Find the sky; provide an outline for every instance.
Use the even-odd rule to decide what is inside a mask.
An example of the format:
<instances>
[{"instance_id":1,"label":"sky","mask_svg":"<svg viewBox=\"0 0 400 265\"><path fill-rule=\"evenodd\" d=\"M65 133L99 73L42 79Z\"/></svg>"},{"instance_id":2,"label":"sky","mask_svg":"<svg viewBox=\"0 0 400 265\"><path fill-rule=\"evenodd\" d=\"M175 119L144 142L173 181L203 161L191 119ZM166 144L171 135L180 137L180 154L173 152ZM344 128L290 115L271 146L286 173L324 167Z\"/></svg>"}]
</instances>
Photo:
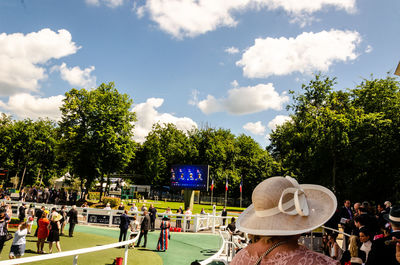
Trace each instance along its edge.
<instances>
[{"instance_id":1,"label":"sky","mask_svg":"<svg viewBox=\"0 0 400 265\"><path fill-rule=\"evenodd\" d=\"M127 93L133 100L132 110L138 115L134 133L136 141L143 142L154 123L174 123L181 130L210 127L230 129L235 135L245 134L251 136L264 147L269 143L268 136L275 127L291 119L286 107L293 102L289 90L301 93L301 84L310 82L315 72L338 78L336 89L353 88L365 78L386 76L388 72L393 73L400 59L400 0L394 0L203 0L0 0L0 110L16 119L47 117L56 121L62 116L59 110L66 92L73 88L93 89L103 83L114 82L120 93Z\"/></svg>"}]
</instances>

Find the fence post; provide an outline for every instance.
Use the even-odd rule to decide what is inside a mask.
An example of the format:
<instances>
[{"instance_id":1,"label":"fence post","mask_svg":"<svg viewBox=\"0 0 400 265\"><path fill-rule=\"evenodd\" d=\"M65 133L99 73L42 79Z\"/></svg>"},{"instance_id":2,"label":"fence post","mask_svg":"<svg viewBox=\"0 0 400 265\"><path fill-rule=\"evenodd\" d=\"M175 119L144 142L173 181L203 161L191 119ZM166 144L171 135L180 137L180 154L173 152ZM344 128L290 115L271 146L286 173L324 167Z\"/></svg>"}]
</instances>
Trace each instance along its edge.
<instances>
[{"instance_id":1,"label":"fence post","mask_svg":"<svg viewBox=\"0 0 400 265\"><path fill-rule=\"evenodd\" d=\"M194 232L198 232L199 228L198 230L199 220L199 214L196 214L194 217Z\"/></svg>"},{"instance_id":2,"label":"fence post","mask_svg":"<svg viewBox=\"0 0 400 265\"><path fill-rule=\"evenodd\" d=\"M313 231L311 231L311 239L310 240L311 248L310 248L313 252L314 248L314 244L312 243L314 243L313 236L314 238Z\"/></svg>"},{"instance_id":3,"label":"fence post","mask_svg":"<svg viewBox=\"0 0 400 265\"><path fill-rule=\"evenodd\" d=\"M78 255L75 255L73 261L73 265L77 265L78 263L77 264L78 259Z\"/></svg>"},{"instance_id":4,"label":"fence post","mask_svg":"<svg viewBox=\"0 0 400 265\"><path fill-rule=\"evenodd\" d=\"M124 261L124 265L125 265L129 264L127 263L128 257L128 249L129 245L128 244L126 245L125 246Z\"/></svg>"},{"instance_id":5,"label":"fence post","mask_svg":"<svg viewBox=\"0 0 400 265\"><path fill-rule=\"evenodd\" d=\"M113 210L110 210L109 215L110 215L109 224L108 226L111 227L112 225Z\"/></svg>"}]
</instances>

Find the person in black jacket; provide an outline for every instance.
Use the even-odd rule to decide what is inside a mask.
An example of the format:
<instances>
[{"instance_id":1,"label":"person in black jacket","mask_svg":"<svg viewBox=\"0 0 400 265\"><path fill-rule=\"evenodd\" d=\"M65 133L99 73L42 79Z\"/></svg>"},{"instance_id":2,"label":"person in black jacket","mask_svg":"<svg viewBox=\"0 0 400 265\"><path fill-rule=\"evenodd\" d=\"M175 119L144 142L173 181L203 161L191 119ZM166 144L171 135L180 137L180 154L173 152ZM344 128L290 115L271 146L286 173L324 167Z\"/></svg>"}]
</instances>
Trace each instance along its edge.
<instances>
[{"instance_id":1,"label":"person in black jacket","mask_svg":"<svg viewBox=\"0 0 400 265\"><path fill-rule=\"evenodd\" d=\"M20 224L22 221L23 223L26 216L26 205L27 204L23 203L22 204L19 208L19 216Z\"/></svg>"},{"instance_id":2,"label":"person in black jacket","mask_svg":"<svg viewBox=\"0 0 400 265\"><path fill-rule=\"evenodd\" d=\"M76 205L73 205L71 209L68 213L67 215L69 219L69 237L73 237L73 233L75 225L78 223L78 213L76 209Z\"/></svg>"},{"instance_id":3,"label":"person in black jacket","mask_svg":"<svg viewBox=\"0 0 400 265\"><path fill-rule=\"evenodd\" d=\"M149 210L150 222L150 227L151 231L154 231L155 229L155 221L157 217L157 211L155 207L151 204L149 209L148 212Z\"/></svg>"},{"instance_id":4,"label":"person in black jacket","mask_svg":"<svg viewBox=\"0 0 400 265\"><path fill-rule=\"evenodd\" d=\"M119 242L121 242L123 237L123 241L127 240L126 239L128 228L129 228L130 220L127 214L128 214L128 211L126 210L124 210L124 212L120 217L120 223L119 227L120 229Z\"/></svg>"},{"instance_id":5,"label":"person in black jacket","mask_svg":"<svg viewBox=\"0 0 400 265\"><path fill-rule=\"evenodd\" d=\"M393 206L391 209L389 214L384 215L385 219L390 222L393 230L389 236L382 238L377 239L372 242L371 250L369 253L368 258L365 265L382 265L380 264L389 265L395 265L399 264L396 259L396 241L392 240L393 238L400 239L400 206Z\"/></svg>"},{"instance_id":6,"label":"person in black jacket","mask_svg":"<svg viewBox=\"0 0 400 265\"><path fill-rule=\"evenodd\" d=\"M149 217L147 209L144 209L143 217L140 228L141 230L138 241L136 247L139 247L139 245L143 236L144 236L144 245L141 247L146 247L147 241L147 234L150 227L150 217Z\"/></svg>"}]
</instances>

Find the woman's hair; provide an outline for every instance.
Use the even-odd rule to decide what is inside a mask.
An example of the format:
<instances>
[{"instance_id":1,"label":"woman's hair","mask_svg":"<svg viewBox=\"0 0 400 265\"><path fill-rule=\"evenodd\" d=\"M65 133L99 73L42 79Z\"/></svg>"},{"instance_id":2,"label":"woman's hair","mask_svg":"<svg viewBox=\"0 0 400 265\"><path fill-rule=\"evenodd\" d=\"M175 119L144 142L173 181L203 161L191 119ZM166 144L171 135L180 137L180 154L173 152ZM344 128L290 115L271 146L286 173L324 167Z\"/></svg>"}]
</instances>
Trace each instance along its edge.
<instances>
[{"instance_id":1,"label":"woman's hair","mask_svg":"<svg viewBox=\"0 0 400 265\"><path fill-rule=\"evenodd\" d=\"M21 222L20 225L21 226L20 229L22 230L27 228L28 226L26 222Z\"/></svg>"},{"instance_id":2,"label":"woman's hair","mask_svg":"<svg viewBox=\"0 0 400 265\"><path fill-rule=\"evenodd\" d=\"M358 257L359 239L357 236L353 235L351 235L349 241L349 250L351 257Z\"/></svg>"}]
</instances>

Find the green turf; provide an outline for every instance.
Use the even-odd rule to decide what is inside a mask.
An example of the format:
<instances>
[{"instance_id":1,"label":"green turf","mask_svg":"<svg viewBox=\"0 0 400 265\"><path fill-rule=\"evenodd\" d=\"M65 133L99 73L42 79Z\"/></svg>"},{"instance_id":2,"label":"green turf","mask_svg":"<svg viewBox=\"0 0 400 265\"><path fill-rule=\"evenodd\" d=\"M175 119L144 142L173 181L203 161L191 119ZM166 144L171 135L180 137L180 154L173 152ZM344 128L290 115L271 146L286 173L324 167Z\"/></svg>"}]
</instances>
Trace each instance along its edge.
<instances>
[{"instance_id":1,"label":"green turf","mask_svg":"<svg viewBox=\"0 0 400 265\"><path fill-rule=\"evenodd\" d=\"M169 249L165 252L159 252L155 251L159 233L159 231L149 232L148 239L147 248L138 248L129 250L128 265L139 264L153 265L170 264L183 265L189 264L195 260L203 260L217 251L222 243L217 235L194 233L172 233L171 239L169 243ZM119 229L114 229L80 225L75 228L74 238L65 237L61 237L61 248L64 251L101 245L112 243L118 241ZM99 265L112 264L115 257L124 257L124 249L111 249L103 251L80 255L78 259L78 264ZM36 238L29 235L27 241L25 257L36 255ZM51 264L72 264L73 256L69 257L37 262L32 264L50 265ZM11 244L11 241L7 241L1 254L1 260L8 260L8 255ZM46 243L44 248L47 253L48 246ZM53 254L57 251L54 245ZM69 231L67 225L65 232Z\"/></svg>"}]
</instances>

